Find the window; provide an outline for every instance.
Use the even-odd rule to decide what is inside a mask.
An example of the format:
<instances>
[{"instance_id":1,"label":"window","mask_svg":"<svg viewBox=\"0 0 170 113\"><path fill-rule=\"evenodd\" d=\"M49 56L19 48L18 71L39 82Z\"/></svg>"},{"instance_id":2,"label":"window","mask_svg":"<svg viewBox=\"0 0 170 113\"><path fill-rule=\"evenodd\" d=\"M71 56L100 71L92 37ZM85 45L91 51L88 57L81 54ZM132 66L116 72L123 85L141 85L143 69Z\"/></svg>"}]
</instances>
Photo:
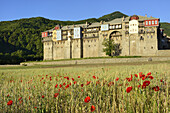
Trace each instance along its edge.
<instances>
[{"instance_id":1,"label":"window","mask_svg":"<svg viewBox=\"0 0 170 113\"><path fill-rule=\"evenodd\" d=\"M153 38L152 34L151 37L152 38Z\"/></svg>"},{"instance_id":2,"label":"window","mask_svg":"<svg viewBox=\"0 0 170 113\"><path fill-rule=\"evenodd\" d=\"M153 49L153 46L151 46L151 49Z\"/></svg>"},{"instance_id":3,"label":"window","mask_svg":"<svg viewBox=\"0 0 170 113\"><path fill-rule=\"evenodd\" d=\"M154 25L154 21L152 21L152 25Z\"/></svg>"},{"instance_id":4,"label":"window","mask_svg":"<svg viewBox=\"0 0 170 113\"><path fill-rule=\"evenodd\" d=\"M148 21L146 21L146 25L148 25Z\"/></svg>"},{"instance_id":5,"label":"window","mask_svg":"<svg viewBox=\"0 0 170 113\"><path fill-rule=\"evenodd\" d=\"M151 25L151 21L149 21L149 25Z\"/></svg>"},{"instance_id":6,"label":"window","mask_svg":"<svg viewBox=\"0 0 170 113\"><path fill-rule=\"evenodd\" d=\"M158 24L157 21L158 20L155 20L155 24Z\"/></svg>"}]
</instances>

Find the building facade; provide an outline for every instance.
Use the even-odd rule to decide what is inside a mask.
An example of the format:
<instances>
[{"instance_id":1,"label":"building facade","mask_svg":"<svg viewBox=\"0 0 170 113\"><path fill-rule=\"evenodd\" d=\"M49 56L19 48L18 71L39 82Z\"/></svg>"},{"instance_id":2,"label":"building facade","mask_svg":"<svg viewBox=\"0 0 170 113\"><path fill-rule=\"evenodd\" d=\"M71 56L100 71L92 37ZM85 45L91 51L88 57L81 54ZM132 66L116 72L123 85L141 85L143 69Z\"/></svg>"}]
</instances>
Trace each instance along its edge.
<instances>
[{"instance_id":1,"label":"building facade","mask_svg":"<svg viewBox=\"0 0 170 113\"><path fill-rule=\"evenodd\" d=\"M48 60L67 59L75 58L96 57L101 57L106 56L105 52L103 52L103 50L104 46L102 44L104 40L109 39L113 39L115 43L119 43L121 51L120 55L123 56L157 56L158 54L158 50L161 49L168 47L167 42L163 41L163 31L164 30L160 29L159 23L160 19L151 17L134 15L129 17L123 18L118 18L108 22L103 22L89 23L74 25L63 26L57 25L52 29L47 31L42 32L42 38L44 53L44 60Z\"/></svg>"}]
</instances>

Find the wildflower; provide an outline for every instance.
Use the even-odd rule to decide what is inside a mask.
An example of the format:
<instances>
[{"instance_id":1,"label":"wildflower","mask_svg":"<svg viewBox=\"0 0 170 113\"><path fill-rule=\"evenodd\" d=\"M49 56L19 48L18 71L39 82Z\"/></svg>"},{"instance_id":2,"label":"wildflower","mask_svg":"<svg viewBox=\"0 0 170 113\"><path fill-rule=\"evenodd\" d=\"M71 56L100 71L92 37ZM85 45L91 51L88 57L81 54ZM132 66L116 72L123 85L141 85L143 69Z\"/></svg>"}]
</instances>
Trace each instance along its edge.
<instances>
[{"instance_id":1,"label":"wildflower","mask_svg":"<svg viewBox=\"0 0 170 113\"><path fill-rule=\"evenodd\" d=\"M21 100L23 98L21 97L17 100Z\"/></svg>"},{"instance_id":2,"label":"wildflower","mask_svg":"<svg viewBox=\"0 0 170 113\"><path fill-rule=\"evenodd\" d=\"M74 78L71 79L74 81Z\"/></svg>"},{"instance_id":3,"label":"wildflower","mask_svg":"<svg viewBox=\"0 0 170 113\"><path fill-rule=\"evenodd\" d=\"M69 87L69 83L65 88L65 89Z\"/></svg>"},{"instance_id":4,"label":"wildflower","mask_svg":"<svg viewBox=\"0 0 170 113\"><path fill-rule=\"evenodd\" d=\"M151 76L148 77L151 79L153 79L153 77Z\"/></svg>"},{"instance_id":5,"label":"wildflower","mask_svg":"<svg viewBox=\"0 0 170 113\"><path fill-rule=\"evenodd\" d=\"M60 89L57 90L60 92Z\"/></svg>"},{"instance_id":6,"label":"wildflower","mask_svg":"<svg viewBox=\"0 0 170 113\"><path fill-rule=\"evenodd\" d=\"M13 101L11 100L9 101L8 101L7 105L12 105Z\"/></svg>"},{"instance_id":7,"label":"wildflower","mask_svg":"<svg viewBox=\"0 0 170 113\"><path fill-rule=\"evenodd\" d=\"M135 74L136 77L139 77L137 76L139 75Z\"/></svg>"},{"instance_id":8,"label":"wildflower","mask_svg":"<svg viewBox=\"0 0 170 113\"><path fill-rule=\"evenodd\" d=\"M126 90L127 94L128 93L132 90L132 85L130 88L129 86Z\"/></svg>"},{"instance_id":9,"label":"wildflower","mask_svg":"<svg viewBox=\"0 0 170 113\"><path fill-rule=\"evenodd\" d=\"M162 78L160 81L161 82L163 82Z\"/></svg>"},{"instance_id":10,"label":"wildflower","mask_svg":"<svg viewBox=\"0 0 170 113\"><path fill-rule=\"evenodd\" d=\"M42 95L42 98L44 98L44 95Z\"/></svg>"},{"instance_id":11,"label":"wildflower","mask_svg":"<svg viewBox=\"0 0 170 113\"><path fill-rule=\"evenodd\" d=\"M71 86L71 83L70 84Z\"/></svg>"},{"instance_id":12,"label":"wildflower","mask_svg":"<svg viewBox=\"0 0 170 113\"><path fill-rule=\"evenodd\" d=\"M152 88L154 91L159 91L159 87L157 86Z\"/></svg>"},{"instance_id":13,"label":"wildflower","mask_svg":"<svg viewBox=\"0 0 170 113\"><path fill-rule=\"evenodd\" d=\"M60 83L59 87L61 88L62 86Z\"/></svg>"},{"instance_id":14,"label":"wildflower","mask_svg":"<svg viewBox=\"0 0 170 113\"><path fill-rule=\"evenodd\" d=\"M89 85L91 81L87 81L87 84L85 85Z\"/></svg>"},{"instance_id":15,"label":"wildflower","mask_svg":"<svg viewBox=\"0 0 170 113\"><path fill-rule=\"evenodd\" d=\"M57 88L58 84L57 85L56 83L55 88Z\"/></svg>"},{"instance_id":16,"label":"wildflower","mask_svg":"<svg viewBox=\"0 0 170 113\"><path fill-rule=\"evenodd\" d=\"M142 80L145 80L146 78L147 77L142 77Z\"/></svg>"},{"instance_id":17,"label":"wildflower","mask_svg":"<svg viewBox=\"0 0 170 113\"><path fill-rule=\"evenodd\" d=\"M62 84L65 85L65 82Z\"/></svg>"},{"instance_id":18,"label":"wildflower","mask_svg":"<svg viewBox=\"0 0 170 113\"><path fill-rule=\"evenodd\" d=\"M29 101L31 97L29 95Z\"/></svg>"},{"instance_id":19,"label":"wildflower","mask_svg":"<svg viewBox=\"0 0 170 113\"><path fill-rule=\"evenodd\" d=\"M117 81L120 79L117 77L116 80Z\"/></svg>"},{"instance_id":20,"label":"wildflower","mask_svg":"<svg viewBox=\"0 0 170 113\"><path fill-rule=\"evenodd\" d=\"M81 87L83 87L83 84L81 84Z\"/></svg>"},{"instance_id":21,"label":"wildflower","mask_svg":"<svg viewBox=\"0 0 170 113\"><path fill-rule=\"evenodd\" d=\"M42 83L45 84L45 82Z\"/></svg>"},{"instance_id":22,"label":"wildflower","mask_svg":"<svg viewBox=\"0 0 170 113\"><path fill-rule=\"evenodd\" d=\"M91 111L92 113L95 109L95 106L93 104L91 107Z\"/></svg>"},{"instance_id":23,"label":"wildflower","mask_svg":"<svg viewBox=\"0 0 170 113\"><path fill-rule=\"evenodd\" d=\"M97 79L95 78L97 77L93 76L94 79Z\"/></svg>"},{"instance_id":24,"label":"wildflower","mask_svg":"<svg viewBox=\"0 0 170 113\"><path fill-rule=\"evenodd\" d=\"M38 107L33 107L36 108Z\"/></svg>"},{"instance_id":25,"label":"wildflower","mask_svg":"<svg viewBox=\"0 0 170 113\"><path fill-rule=\"evenodd\" d=\"M80 78L80 76L77 77Z\"/></svg>"},{"instance_id":26,"label":"wildflower","mask_svg":"<svg viewBox=\"0 0 170 113\"><path fill-rule=\"evenodd\" d=\"M75 84L78 82L74 81L74 85Z\"/></svg>"},{"instance_id":27,"label":"wildflower","mask_svg":"<svg viewBox=\"0 0 170 113\"><path fill-rule=\"evenodd\" d=\"M146 74L149 75L147 76L151 75L151 72L150 72Z\"/></svg>"},{"instance_id":28,"label":"wildflower","mask_svg":"<svg viewBox=\"0 0 170 113\"><path fill-rule=\"evenodd\" d=\"M144 81L143 84L143 86L148 86L150 83L150 81Z\"/></svg>"},{"instance_id":29,"label":"wildflower","mask_svg":"<svg viewBox=\"0 0 170 113\"><path fill-rule=\"evenodd\" d=\"M84 100L85 103L88 103L90 101L90 97L88 95Z\"/></svg>"},{"instance_id":30,"label":"wildflower","mask_svg":"<svg viewBox=\"0 0 170 113\"><path fill-rule=\"evenodd\" d=\"M55 99L59 94L60 93L55 93L54 95Z\"/></svg>"},{"instance_id":31,"label":"wildflower","mask_svg":"<svg viewBox=\"0 0 170 113\"><path fill-rule=\"evenodd\" d=\"M9 97L9 94L6 96Z\"/></svg>"}]
</instances>

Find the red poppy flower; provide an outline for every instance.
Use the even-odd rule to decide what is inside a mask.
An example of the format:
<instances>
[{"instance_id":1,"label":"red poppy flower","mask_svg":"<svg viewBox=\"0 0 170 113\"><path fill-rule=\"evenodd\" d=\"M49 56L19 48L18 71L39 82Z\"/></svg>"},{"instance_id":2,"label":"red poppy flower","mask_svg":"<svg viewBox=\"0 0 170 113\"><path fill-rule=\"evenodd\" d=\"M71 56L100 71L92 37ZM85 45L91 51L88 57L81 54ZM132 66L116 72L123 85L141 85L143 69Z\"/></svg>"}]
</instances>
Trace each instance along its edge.
<instances>
[{"instance_id":1,"label":"red poppy flower","mask_svg":"<svg viewBox=\"0 0 170 113\"><path fill-rule=\"evenodd\" d=\"M91 81L87 81L86 85L89 85Z\"/></svg>"},{"instance_id":2,"label":"red poppy flower","mask_svg":"<svg viewBox=\"0 0 170 113\"><path fill-rule=\"evenodd\" d=\"M71 86L71 83L70 84Z\"/></svg>"},{"instance_id":3,"label":"red poppy flower","mask_svg":"<svg viewBox=\"0 0 170 113\"><path fill-rule=\"evenodd\" d=\"M33 107L36 108L38 107Z\"/></svg>"},{"instance_id":4,"label":"red poppy flower","mask_svg":"<svg viewBox=\"0 0 170 113\"><path fill-rule=\"evenodd\" d=\"M61 88L62 86L60 83L59 87Z\"/></svg>"},{"instance_id":5,"label":"red poppy flower","mask_svg":"<svg viewBox=\"0 0 170 113\"><path fill-rule=\"evenodd\" d=\"M160 81L161 82L163 82L162 78Z\"/></svg>"},{"instance_id":6,"label":"red poppy flower","mask_svg":"<svg viewBox=\"0 0 170 113\"><path fill-rule=\"evenodd\" d=\"M159 91L159 87L157 86L152 88L154 91Z\"/></svg>"},{"instance_id":7,"label":"red poppy flower","mask_svg":"<svg viewBox=\"0 0 170 113\"><path fill-rule=\"evenodd\" d=\"M48 76L47 74L46 76Z\"/></svg>"},{"instance_id":8,"label":"red poppy flower","mask_svg":"<svg viewBox=\"0 0 170 113\"><path fill-rule=\"evenodd\" d=\"M97 79L95 78L97 77L93 76L94 79Z\"/></svg>"},{"instance_id":9,"label":"red poppy flower","mask_svg":"<svg viewBox=\"0 0 170 113\"><path fill-rule=\"evenodd\" d=\"M43 77L42 80L44 79Z\"/></svg>"},{"instance_id":10,"label":"red poppy flower","mask_svg":"<svg viewBox=\"0 0 170 113\"><path fill-rule=\"evenodd\" d=\"M93 104L91 107L91 111L92 113L95 109L95 106Z\"/></svg>"},{"instance_id":11,"label":"red poppy flower","mask_svg":"<svg viewBox=\"0 0 170 113\"><path fill-rule=\"evenodd\" d=\"M75 84L78 82L74 81L74 85Z\"/></svg>"},{"instance_id":12,"label":"red poppy flower","mask_svg":"<svg viewBox=\"0 0 170 113\"><path fill-rule=\"evenodd\" d=\"M143 86L148 86L150 83L150 81L144 81L143 84Z\"/></svg>"},{"instance_id":13,"label":"red poppy flower","mask_svg":"<svg viewBox=\"0 0 170 113\"><path fill-rule=\"evenodd\" d=\"M29 99L30 101L30 97L29 95Z\"/></svg>"},{"instance_id":14,"label":"red poppy flower","mask_svg":"<svg viewBox=\"0 0 170 113\"><path fill-rule=\"evenodd\" d=\"M148 73L147 74L147 75L151 75L151 72L150 72Z\"/></svg>"},{"instance_id":15,"label":"red poppy flower","mask_svg":"<svg viewBox=\"0 0 170 113\"><path fill-rule=\"evenodd\" d=\"M69 80L69 77L67 77L67 80Z\"/></svg>"},{"instance_id":16,"label":"red poppy flower","mask_svg":"<svg viewBox=\"0 0 170 113\"><path fill-rule=\"evenodd\" d=\"M120 79L117 77L116 80L117 81Z\"/></svg>"},{"instance_id":17,"label":"red poppy flower","mask_svg":"<svg viewBox=\"0 0 170 113\"><path fill-rule=\"evenodd\" d=\"M60 89L57 90L60 92Z\"/></svg>"},{"instance_id":18,"label":"red poppy flower","mask_svg":"<svg viewBox=\"0 0 170 113\"><path fill-rule=\"evenodd\" d=\"M139 75L135 74L136 77L139 77L137 76Z\"/></svg>"},{"instance_id":19,"label":"red poppy flower","mask_svg":"<svg viewBox=\"0 0 170 113\"><path fill-rule=\"evenodd\" d=\"M6 96L9 97L9 94Z\"/></svg>"},{"instance_id":20,"label":"red poppy flower","mask_svg":"<svg viewBox=\"0 0 170 113\"><path fill-rule=\"evenodd\" d=\"M69 83L65 88L65 89L69 87Z\"/></svg>"},{"instance_id":21,"label":"red poppy flower","mask_svg":"<svg viewBox=\"0 0 170 113\"><path fill-rule=\"evenodd\" d=\"M77 77L80 78L80 76Z\"/></svg>"},{"instance_id":22,"label":"red poppy flower","mask_svg":"<svg viewBox=\"0 0 170 113\"><path fill-rule=\"evenodd\" d=\"M74 78L71 79L74 81Z\"/></svg>"},{"instance_id":23,"label":"red poppy flower","mask_svg":"<svg viewBox=\"0 0 170 113\"><path fill-rule=\"evenodd\" d=\"M7 105L12 105L13 101L11 100L9 101L8 101Z\"/></svg>"},{"instance_id":24,"label":"red poppy flower","mask_svg":"<svg viewBox=\"0 0 170 113\"><path fill-rule=\"evenodd\" d=\"M21 81L22 83L22 80Z\"/></svg>"},{"instance_id":25,"label":"red poppy flower","mask_svg":"<svg viewBox=\"0 0 170 113\"><path fill-rule=\"evenodd\" d=\"M88 95L84 100L85 103L88 103L90 101L90 97Z\"/></svg>"},{"instance_id":26,"label":"red poppy flower","mask_svg":"<svg viewBox=\"0 0 170 113\"><path fill-rule=\"evenodd\" d=\"M42 83L45 84L45 82Z\"/></svg>"},{"instance_id":27,"label":"red poppy flower","mask_svg":"<svg viewBox=\"0 0 170 113\"><path fill-rule=\"evenodd\" d=\"M21 100L23 98L21 97L17 100Z\"/></svg>"},{"instance_id":28,"label":"red poppy flower","mask_svg":"<svg viewBox=\"0 0 170 113\"><path fill-rule=\"evenodd\" d=\"M44 98L44 95L42 95L42 98Z\"/></svg>"},{"instance_id":29,"label":"red poppy flower","mask_svg":"<svg viewBox=\"0 0 170 113\"><path fill-rule=\"evenodd\" d=\"M148 77L151 79L153 79L153 77L151 76Z\"/></svg>"},{"instance_id":30,"label":"red poppy flower","mask_svg":"<svg viewBox=\"0 0 170 113\"><path fill-rule=\"evenodd\" d=\"M132 85L130 88L129 86L126 90L127 94L128 93L132 90Z\"/></svg>"},{"instance_id":31,"label":"red poppy flower","mask_svg":"<svg viewBox=\"0 0 170 113\"><path fill-rule=\"evenodd\" d=\"M83 84L81 84L81 87L83 87Z\"/></svg>"},{"instance_id":32,"label":"red poppy flower","mask_svg":"<svg viewBox=\"0 0 170 113\"><path fill-rule=\"evenodd\" d=\"M59 94L60 93L55 93L54 95L55 99Z\"/></svg>"},{"instance_id":33,"label":"red poppy flower","mask_svg":"<svg viewBox=\"0 0 170 113\"><path fill-rule=\"evenodd\" d=\"M65 82L62 84L65 85Z\"/></svg>"},{"instance_id":34,"label":"red poppy flower","mask_svg":"<svg viewBox=\"0 0 170 113\"><path fill-rule=\"evenodd\" d=\"M142 77L142 80L145 80L146 78L147 77Z\"/></svg>"},{"instance_id":35,"label":"red poppy flower","mask_svg":"<svg viewBox=\"0 0 170 113\"><path fill-rule=\"evenodd\" d=\"M57 88L58 84L57 85L56 83L55 88Z\"/></svg>"}]
</instances>

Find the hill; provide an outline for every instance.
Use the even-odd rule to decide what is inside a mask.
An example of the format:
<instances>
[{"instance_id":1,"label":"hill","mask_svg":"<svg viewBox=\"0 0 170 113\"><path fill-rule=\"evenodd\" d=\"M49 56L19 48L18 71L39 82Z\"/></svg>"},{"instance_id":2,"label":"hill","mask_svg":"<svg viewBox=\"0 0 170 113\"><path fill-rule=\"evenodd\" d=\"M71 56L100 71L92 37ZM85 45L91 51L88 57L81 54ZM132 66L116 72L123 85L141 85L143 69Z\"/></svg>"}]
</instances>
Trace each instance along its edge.
<instances>
[{"instance_id":1,"label":"hill","mask_svg":"<svg viewBox=\"0 0 170 113\"><path fill-rule=\"evenodd\" d=\"M108 21L112 20L116 18L126 17L128 16L118 11L112 13L111 14L105 15L99 18L91 18L83 20L77 21L67 21L51 20L41 17L37 17L33 18L23 19L11 21L6 21L0 22L0 64L14 64L19 63L23 61L36 60L42 60L43 58L43 48L41 40L41 32L42 32L46 30L52 29L55 25L59 24L65 26L63 25L81 24L86 22L93 22ZM162 27L165 28L165 33L166 31L168 35L169 34L167 31L169 28L169 23L164 23L163 22Z\"/></svg>"}]
</instances>

